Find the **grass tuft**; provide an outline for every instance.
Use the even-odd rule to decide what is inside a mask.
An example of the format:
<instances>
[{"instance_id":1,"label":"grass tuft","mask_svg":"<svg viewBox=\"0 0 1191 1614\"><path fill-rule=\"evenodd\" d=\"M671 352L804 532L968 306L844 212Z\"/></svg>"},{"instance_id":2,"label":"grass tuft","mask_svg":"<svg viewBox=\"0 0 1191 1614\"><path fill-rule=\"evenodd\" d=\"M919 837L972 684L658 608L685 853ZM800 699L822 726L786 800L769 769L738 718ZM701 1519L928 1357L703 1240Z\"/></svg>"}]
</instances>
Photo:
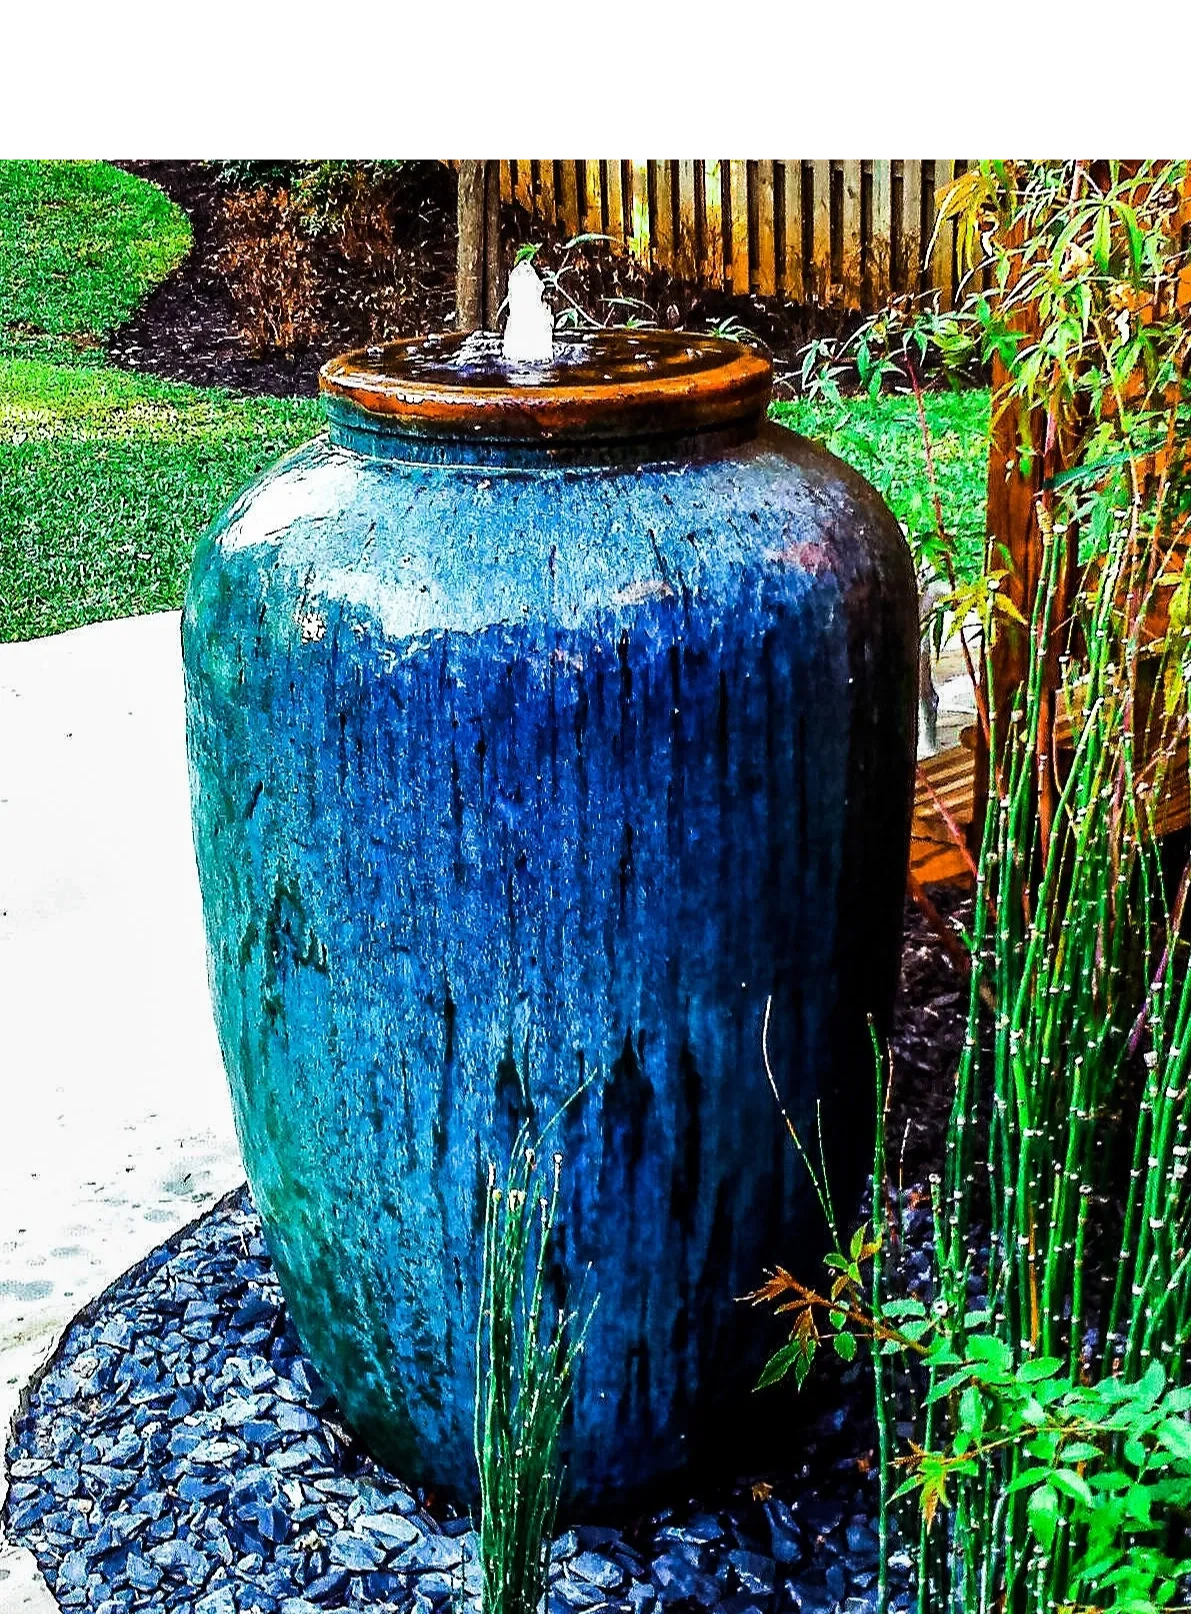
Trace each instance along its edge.
<instances>
[{"instance_id":1,"label":"grass tuft","mask_svg":"<svg viewBox=\"0 0 1191 1614\"><path fill-rule=\"evenodd\" d=\"M595 1304L578 1313L555 1307L548 1295L548 1265L558 1204L562 1155L555 1153L549 1180L543 1185L535 1150L519 1137L503 1188L491 1174L486 1208L482 1295L476 1350L475 1450L481 1490L480 1543L483 1614L537 1614L547 1591L549 1548L561 1482L557 1456L563 1419L570 1400L573 1375Z\"/></svg>"}]
</instances>

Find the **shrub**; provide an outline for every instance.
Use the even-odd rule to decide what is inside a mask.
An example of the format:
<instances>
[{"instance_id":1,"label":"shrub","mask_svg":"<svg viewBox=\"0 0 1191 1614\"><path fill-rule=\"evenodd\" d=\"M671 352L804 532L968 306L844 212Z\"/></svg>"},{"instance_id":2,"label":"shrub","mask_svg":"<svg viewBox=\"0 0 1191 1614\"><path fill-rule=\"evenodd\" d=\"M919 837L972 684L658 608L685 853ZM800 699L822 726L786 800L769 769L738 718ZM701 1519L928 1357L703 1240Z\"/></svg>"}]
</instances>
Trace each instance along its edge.
<instances>
[{"instance_id":1,"label":"shrub","mask_svg":"<svg viewBox=\"0 0 1191 1614\"><path fill-rule=\"evenodd\" d=\"M262 188L229 196L224 207L224 239L218 255L219 267L226 277L242 337L252 353L260 355L274 347L291 356L309 346L322 332L318 306L318 278L313 261L311 241L291 205L289 191Z\"/></svg>"},{"instance_id":2,"label":"shrub","mask_svg":"<svg viewBox=\"0 0 1191 1614\"><path fill-rule=\"evenodd\" d=\"M373 340L401 329L404 307L429 269L400 234L411 224L410 208L428 169L435 173L438 165L424 165L412 175L400 161L381 162L306 162L290 164L288 173L248 189L231 190L223 200L217 265L226 280L240 330L249 349L258 356L273 348L292 356L315 343L331 329L341 331L345 310L339 297L347 280L352 284L346 301L356 341Z\"/></svg>"}]
</instances>

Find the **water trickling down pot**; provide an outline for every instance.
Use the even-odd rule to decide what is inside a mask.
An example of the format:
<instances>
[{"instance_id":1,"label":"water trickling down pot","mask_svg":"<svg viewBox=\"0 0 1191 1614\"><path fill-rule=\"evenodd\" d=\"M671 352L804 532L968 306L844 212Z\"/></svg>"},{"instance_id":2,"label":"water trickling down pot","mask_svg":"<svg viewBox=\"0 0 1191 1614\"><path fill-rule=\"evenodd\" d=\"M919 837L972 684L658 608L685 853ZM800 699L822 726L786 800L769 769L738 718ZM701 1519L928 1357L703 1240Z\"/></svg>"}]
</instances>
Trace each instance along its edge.
<instances>
[{"instance_id":1,"label":"water trickling down pot","mask_svg":"<svg viewBox=\"0 0 1191 1614\"><path fill-rule=\"evenodd\" d=\"M566 1156L557 1280L577 1282L590 1262L600 1303L579 1372L566 1447L571 1501L590 1504L661 1486L704 1462L742 1460L751 1387L773 1337L736 1302L774 1261L809 1263L822 1242L820 1214L765 1083L759 1035L769 999L772 1067L795 1123L813 1134L816 1103L840 1199L864 1179L873 1078L866 1015L889 1015L898 963L913 762L917 621L912 565L896 522L870 486L818 447L765 423L769 362L747 347L678 332L559 334L548 362L502 353L498 338L444 336L365 350L328 363L321 380L329 431L264 474L211 528L196 550L183 619L193 816L216 1016L246 1166L296 1327L356 1430L396 1473L472 1495L473 1349L487 1163L502 1164L520 1125L540 1125L581 1088L551 1140Z\"/></svg>"}]
</instances>

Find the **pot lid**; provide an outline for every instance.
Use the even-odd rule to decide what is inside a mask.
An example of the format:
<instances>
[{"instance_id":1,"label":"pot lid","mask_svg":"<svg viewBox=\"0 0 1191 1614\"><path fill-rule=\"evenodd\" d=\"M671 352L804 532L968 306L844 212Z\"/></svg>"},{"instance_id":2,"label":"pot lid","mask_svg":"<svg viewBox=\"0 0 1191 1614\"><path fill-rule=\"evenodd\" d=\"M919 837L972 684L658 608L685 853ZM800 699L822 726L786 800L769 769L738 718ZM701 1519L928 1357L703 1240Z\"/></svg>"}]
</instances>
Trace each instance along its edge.
<instances>
[{"instance_id":1,"label":"pot lid","mask_svg":"<svg viewBox=\"0 0 1191 1614\"><path fill-rule=\"evenodd\" d=\"M538 364L506 360L499 336L490 333L448 334L394 342L353 351L330 360L320 371L320 390L332 410L345 403L380 429L421 436L534 442L601 441L686 434L757 422L768 402L772 379L772 362L760 351L726 339L676 331L620 330L556 335L552 360Z\"/></svg>"}]
</instances>

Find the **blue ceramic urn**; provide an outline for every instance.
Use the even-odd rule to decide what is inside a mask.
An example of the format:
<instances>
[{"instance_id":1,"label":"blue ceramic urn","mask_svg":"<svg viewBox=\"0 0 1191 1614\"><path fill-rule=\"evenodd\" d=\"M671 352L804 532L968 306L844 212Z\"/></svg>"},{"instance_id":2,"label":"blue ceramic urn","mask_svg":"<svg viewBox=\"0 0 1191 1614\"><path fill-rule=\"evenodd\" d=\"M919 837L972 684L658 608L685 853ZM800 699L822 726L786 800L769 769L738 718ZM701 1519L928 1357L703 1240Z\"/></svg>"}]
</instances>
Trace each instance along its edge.
<instances>
[{"instance_id":1,"label":"blue ceramic urn","mask_svg":"<svg viewBox=\"0 0 1191 1614\"><path fill-rule=\"evenodd\" d=\"M791 1120L813 1138L820 1106L828 1165L840 1197L859 1190L870 1152L874 1080L867 1018L888 1019L898 970L914 762L917 617L912 565L898 525L873 489L828 453L766 422L769 362L740 345L677 333L616 333L560 342L552 364L510 368L490 339L446 337L371 349L331 362L321 378L329 431L279 463L234 503L198 544L182 618L193 817L216 1016L246 1169L295 1326L351 1425L396 1474L471 1497L475 1340L488 1167L503 1175L514 1139L564 1109L548 1144L564 1154L554 1277L561 1295L585 1276L599 1297L564 1439L570 1501L591 1505L662 1486L681 1471L736 1460L759 1367L776 1338L739 1300L777 1261L809 1271L824 1243L820 1211L777 1109L761 1057L767 1003L769 1063Z\"/></svg>"}]
</instances>

